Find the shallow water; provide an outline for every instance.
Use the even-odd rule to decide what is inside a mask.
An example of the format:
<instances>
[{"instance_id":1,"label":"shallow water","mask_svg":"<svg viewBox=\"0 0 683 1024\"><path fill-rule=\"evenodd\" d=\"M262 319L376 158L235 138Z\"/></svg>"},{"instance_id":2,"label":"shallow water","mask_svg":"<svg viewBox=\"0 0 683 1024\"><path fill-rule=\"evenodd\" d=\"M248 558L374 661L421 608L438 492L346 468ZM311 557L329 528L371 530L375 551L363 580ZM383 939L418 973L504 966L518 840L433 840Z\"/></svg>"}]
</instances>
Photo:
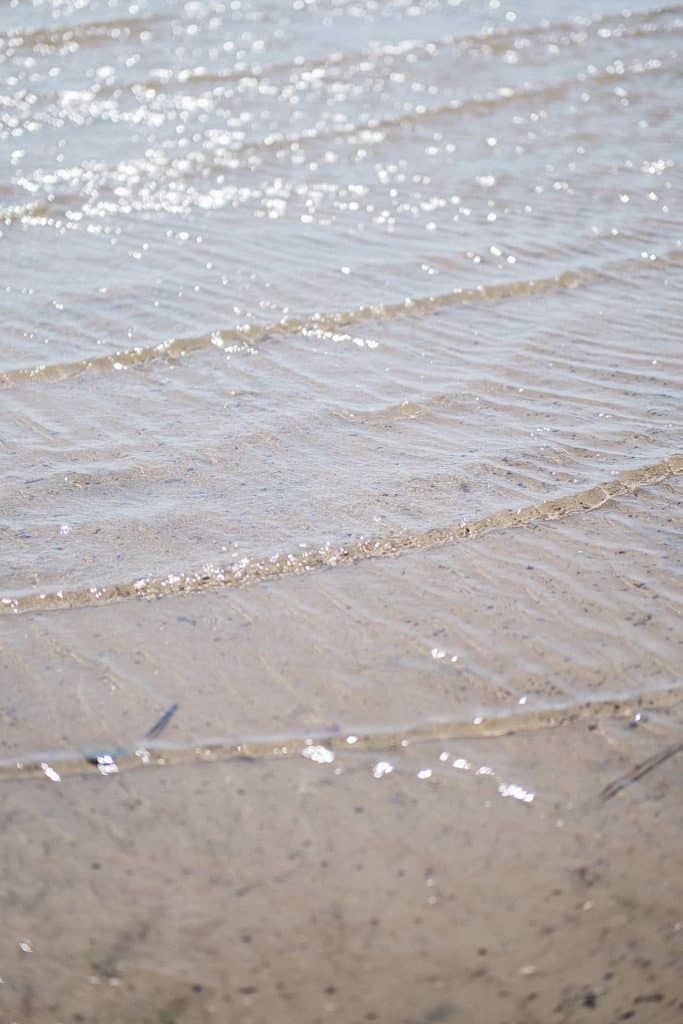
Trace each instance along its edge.
<instances>
[{"instance_id":1,"label":"shallow water","mask_svg":"<svg viewBox=\"0 0 683 1024\"><path fill-rule=\"evenodd\" d=\"M479 518L512 504L531 504L591 486L615 472L660 461L676 451L681 429L680 295L683 255L676 213L679 184L681 9L577 3L552 17L547 5L430 4L263 4L10 4L3 16L2 182L4 319L2 362L2 525L7 543L1 589L15 595L198 570L211 563Z\"/></svg>"},{"instance_id":2,"label":"shallow water","mask_svg":"<svg viewBox=\"0 0 683 1024\"><path fill-rule=\"evenodd\" d=\"M209 912L230 854L203 787L224 786L231 764L253 796L234 870L248 873L276 793L311 829L353 828L353 804L365 790L379 817L367 915L378 908L382 863L402 853L399 826L372 788L382 780L393 804L411 808L436 846L452 786L468 786L477 772L445 771L434 743L499 743L502 761L489 794L461 791L466 829L497 829L549 892L572 892L545 862L544 842L563 865L601 833L628 884L605 890L605 925L619 936L630 884L651 870L672 885L674 826L661 835L661 860L628 861L615 837L657 834L656 807L603 814L584 802L610 778L680 736L683 243L680 224L683 6L610 0L549 2L196 0L10 0L0 10L0 543L0 784L16 794L3 900L11 1011L36 1020L73 1016L69 962L95 943L93 919L52 894L68 876L56 866L36 910L19 879L21 860L46 831L65 857L71 845L58 821L68 800L72 834L85 846L100 829L118 838L102 900L120 932L113 949L78 970L79 1000L93 1020L116 1020L119 985L145 1020L205 1019L228 1002L240 1020L325 1020L347 998L358 1020L446 1021L463 1008L476 1019L533 1021L519 971L547 940L522 928L519 965L506 947L494 992L477 982L478 956L460 936L447 948L468 973L462 1006L430 967L440 955L422 923L404 949L406 986L393 994L390 936L423 905L412 888L364 967L352 955L362 909L353 904L351 935L323 934L320 948L335 965L325 998L308 981L318 954L290 958L284 933L314 927L317 906L333 919L355 892L347 838L315 849L329 867L311 904L299 889L281 907L284 936L255 939L259 967L271 956L275 980L298 978L298 999L226 980L220 963L242 957ZM154 863L166 844L161 821L178 821L195 798L190 830L204 880L185 898L183 853L167 853L175 894L164 893L127 840L131 806L163 809L145 821ZM565 947L558 939L554 968L537 985L541 1019L583 1020L585 988L561 995ZM20 935L30 927L50 938L52 982L36 983ZM471 905L462 912L472 934L514 925L482 889L481 920ZM662 998L657 1021L676 1020L674 961L661 955ZM182 915L213 944L200 963L182 944ZM441 786L431 811L412 799L418 769ZM144 936L115 898L121 887L146 910ZM141 744L148 727L176 701L180 706L160 739ZM493 856L484 870L489 894L503 884L507 865ZM87 807L91 785L112 786L112 806ZM659 941L675 927L663 896L655 921ZM212 996L193 1001L181 986L200 974ZM163 901L173 920L160 938L149 924ZM673 805L672 791L647 780L637 791ZM100 752L117 762L108 779L84 759ZM524 840L509 804L538 817ZM621 956L618 937L593 958L604 967ZM167 1007L158 978L167 972L181 988ZM632 948L654 942L628 914ZM274 887L282 867L274 854L261 883ZM54 939L71 916L74 929L60 954ZM565 846L555 837L556 817L571 821ZM450 865L453 901L465 853ZM419 849L409 849L407 873L421 870ZM264 929L260 903L242 919ZM143 964L118 964L133 943ZM235 811L226 795L214 797L226 819ZM610 989L609 1013L630 1012ZM674 760L657 774L675 784Z\"/></svg>"}]
</instances>

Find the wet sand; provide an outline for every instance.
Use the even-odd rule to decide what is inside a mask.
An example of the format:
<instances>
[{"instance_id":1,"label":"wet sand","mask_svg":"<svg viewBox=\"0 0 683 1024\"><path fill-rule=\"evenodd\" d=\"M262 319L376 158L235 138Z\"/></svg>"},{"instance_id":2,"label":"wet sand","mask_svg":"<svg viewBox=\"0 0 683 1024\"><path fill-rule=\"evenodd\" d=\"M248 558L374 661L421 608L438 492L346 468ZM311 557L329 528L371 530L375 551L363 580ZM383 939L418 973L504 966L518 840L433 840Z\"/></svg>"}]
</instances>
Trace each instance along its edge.
<instances>
[{"instance_id":1,"label":"wet sand","mask_svg":"<svg viewBox=\"0 0 683 1024\"><path fill-rule=\"evenodd\" d=\"M38 0L6 4L0 14L0 239L3 334L0 359L0 1024L222 1023L467 1024L677 1024L683 1017L683 858L681 854L683 410L680 51L683 9L612 0L509 4L242 0L238 4Z\"/></svg>"},{"instance_id":2,"label":"wet sand","mask_svg":"<svg viewBox=\"0 0 683 1024\"><path fill-rule=\"evenodd\" d=\"M680 767L670 762L648 781L605 804L597 799L596 784L622 771L635 746L625 722L608 720L502 739L417 744L389 756L394 771L376 779L379 754L345 752L331 765L296 759L147 769L113 778L70 778L68 784L4 783L3 818L12 840L4 849L5 906L2 947L8 1019L127 1021L279 1020L424 1021L677 1021L681 1012ZM532 804L500 796L499 780L528 784L541 779ZM641 751L661 742L661 720L637 736Z\"/></svg>"},{"instance_id":3,"label":"wet sand","mask_svg":"<svg viewBox=\"0 0 683 1024\"><path fill-rule=\"evenodd\" d=\"M680 571L667 554L680 542L681 477L675 477L560 520L493 531L467 542L220 591L2 617L3 668L17 683L15 704L4 711L2 996L11 1020L175 1021L229 1020L530 1021L677 1021L681 1012L680 752L605 801L602 789L681 738ZM141 740L163 695L182 691L182 703L159 739ZM30 739L54 753L24 757ZM96 665L78 652L100 649ZM138 679L154 680L140 698Z\"/></svg>"}]
</instances>

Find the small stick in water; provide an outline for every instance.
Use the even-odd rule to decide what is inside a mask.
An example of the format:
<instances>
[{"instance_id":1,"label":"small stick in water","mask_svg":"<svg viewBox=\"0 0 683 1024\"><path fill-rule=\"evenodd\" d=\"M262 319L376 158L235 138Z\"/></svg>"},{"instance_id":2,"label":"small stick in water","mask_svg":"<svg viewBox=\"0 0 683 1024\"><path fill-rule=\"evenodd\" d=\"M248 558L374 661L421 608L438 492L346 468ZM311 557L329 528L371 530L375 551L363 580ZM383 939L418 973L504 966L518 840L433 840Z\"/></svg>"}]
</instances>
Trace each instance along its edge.
<instances>
[{"instance_id":1,"label":"small stick in water","mask_svg":"<svg viewBox=\"0 0 683 1024\"><path fill-rule=\"evenodd\" d=\"M621 790L642 777L675 755L683 750L683 742L677 742L654 755L637 765L629 772L610 783L601 790L600 795L601 800L607 800L613 797Z\"/></svg>"},{"instance_id":2,"label":"small stick in water","mask_svg":"<svg viewBox=\"0 0 683 1024\"><path fill-rule=\"evenodd\" d=\"M179 705L178 703L173 703L161 717L148 731L144 736L144 739L149 739L156 738L166 727L178 709Z\"/></svg>"}]
</instances>

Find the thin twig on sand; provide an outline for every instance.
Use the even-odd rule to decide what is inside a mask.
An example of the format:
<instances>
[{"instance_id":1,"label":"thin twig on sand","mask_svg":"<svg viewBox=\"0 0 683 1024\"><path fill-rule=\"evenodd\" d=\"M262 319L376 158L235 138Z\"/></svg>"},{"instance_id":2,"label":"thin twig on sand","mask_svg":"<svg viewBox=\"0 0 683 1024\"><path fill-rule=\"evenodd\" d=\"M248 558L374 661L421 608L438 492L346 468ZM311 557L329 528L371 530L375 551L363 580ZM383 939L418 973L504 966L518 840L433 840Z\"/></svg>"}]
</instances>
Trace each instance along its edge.
<instances>
[{"instance_id":1,"label":"thin twig on sand","mask_svg":"<svg viewBox=\"0 0 683 1024\"><path fill-rule=\"evenodd\" d=\"M683 741L679 741L659 752L637 765L630 771L607 785L600 792L601 800L607 800L613 797L621 790L642 777L675 755L683 750Z\"/></svg>"},{"instance_id":2,"label":"thin twig on sand","mask_svg":"<svg viewBox=\"0 0 683 1024\"><path fill-rule=\"evenodd\" d=\"M173 703L162 716L145 734L144 739L151 739L157 737L164 730L179 707L178 703Z\"/></svg>"}]
</instances>

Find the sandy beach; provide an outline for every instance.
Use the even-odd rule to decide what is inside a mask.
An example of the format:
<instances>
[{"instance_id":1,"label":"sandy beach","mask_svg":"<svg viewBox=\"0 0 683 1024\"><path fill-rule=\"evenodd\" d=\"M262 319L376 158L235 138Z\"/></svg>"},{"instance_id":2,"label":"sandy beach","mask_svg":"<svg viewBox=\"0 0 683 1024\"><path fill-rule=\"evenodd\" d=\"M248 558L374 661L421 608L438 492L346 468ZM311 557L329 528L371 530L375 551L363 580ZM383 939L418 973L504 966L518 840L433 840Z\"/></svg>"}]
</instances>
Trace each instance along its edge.
<instances>
[{"instance_id":1,"label":"sandy beach","mask_svg":"<svg viewBox=\"0 0 683 1024\"><path fill-rule=\"evenodd\" d=\"M560 3L292 1L14 0L0 11L0 299L0 1024L451 1024L675 1024L683 1019L682 654L683 399L680 55L683 7L601 0Z\"/></svg>"}]
</instances>

